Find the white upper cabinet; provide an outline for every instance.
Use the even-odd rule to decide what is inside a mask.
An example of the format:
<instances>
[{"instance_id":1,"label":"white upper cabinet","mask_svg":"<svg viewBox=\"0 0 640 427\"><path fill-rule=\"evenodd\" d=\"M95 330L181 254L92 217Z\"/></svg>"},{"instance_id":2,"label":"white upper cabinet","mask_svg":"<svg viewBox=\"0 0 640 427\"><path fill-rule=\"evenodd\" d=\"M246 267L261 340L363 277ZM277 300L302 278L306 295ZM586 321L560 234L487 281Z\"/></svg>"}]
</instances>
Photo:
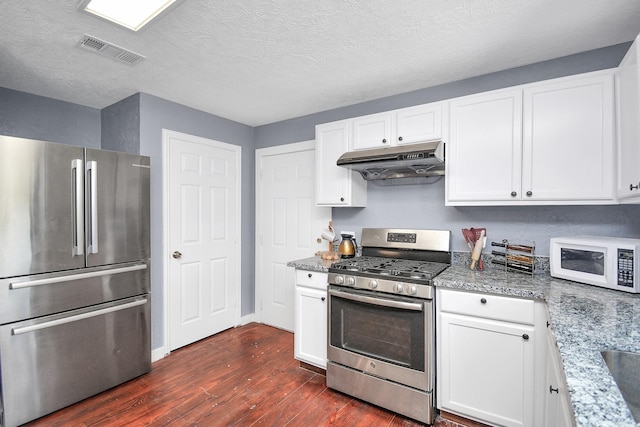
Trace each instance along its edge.
<instances>
[{"instance_id":1,"label":"white upper cabinet","mask_svg":"<svg viewBox=\"0 0 640 427\"><path fill-rule=\"evenodd\" d=\"M621 203L640 203L640 69L639 65L640 49L640 36L638 36L616 71L616 93L618 117L617 123L618 149L618 164L617 195Z\"/></svg>"},{"instance_id":2,"label":"white upper cabinet","mask_svg":"<svg viewBox=\"0 0 640 427\"><path fill-rule=\"evenodd\" d=\"M498 205L595 204L614 203L614 123L613 74L610 70L574 76L456 99L450 102L450 136L447 146L447 205Z\"/></svg>"},{"instance_id":3,"label":"white upper cabinet","mask_svg":"<svg viewBox=\"0 0 640 427\"><path fill-rule=\"evenodd\" d=\"M512 201L512 191L519 192L521 184L522 123L522 93L519 89L493 92L456 99L450 103L450 117L449 140L446 145L446 157L447 201L449 205L457 202Z\"/></svg>"},{"instance_id":4,"label":"white upper cabinet","mask_svg":"<svg viewBox=\"0 0 640 427\"><path fill-rule=\"evenodd\" d=\"M323 206L366 206L366 183L359 173L351 171L343 167L337 166L336 162L341 155L349 150L349 143L352 130L351 120L343 120L341 121L328 123L316 126L316 205Z\"/></svg>"},{"instance_id":5,"label":"white upper cabinet","mask_svg":"<svg viewBox=\"0 0 640 427\"><path fill-rule=\"evenodd\" d=\"M523 197L543 201L613 201L614 125L613 76L610 72L605 75L598 75L590 77L576 77L529 88L524 91L524 103L523 178L522 187Z\"/></svg>"},{"instance_id":6,"label":"white upper cabinet","mask_svg":"<svg viewBox=\"0 0 640 427\"><path fill-rule=\"evenodd\" d=\"M353 119L353 142L352 147L354 150L371 148L383 148L391 145L391 141L392 113L386 112L382 113L364 116Z\"/></svg>"},{"instance_id":7,"label":"white upper cabinet","mask_svg":"<svg viewBox=\"0 0 640 427\"><path fill-rule=\"evenodd\" d=\"M443 138L443 103L431 103L412 107L359 117L353 119L353 137L352 150L375 148L381 148L394 145L411 144L430 140Z\"/></svg>"}]
</instances>

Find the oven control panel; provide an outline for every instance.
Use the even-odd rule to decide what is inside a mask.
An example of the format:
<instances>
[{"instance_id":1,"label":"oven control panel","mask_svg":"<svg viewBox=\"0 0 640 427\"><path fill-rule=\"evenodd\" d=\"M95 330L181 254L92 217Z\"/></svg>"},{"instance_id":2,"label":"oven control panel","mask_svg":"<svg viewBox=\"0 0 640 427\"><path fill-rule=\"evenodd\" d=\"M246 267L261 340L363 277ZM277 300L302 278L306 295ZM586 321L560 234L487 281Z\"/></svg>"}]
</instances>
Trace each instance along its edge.
<instances>
[{"instance_id":1,"label":"oven control panel","mask_svg":"<svg viewBox=\"0 0 640 427\"><path fill-rule=\"evenodd\" d=\"M417 233L403 233L391 232L387 234L387 242L402 243L410 243L415 244L417 240Z\"/></svg>"},{"instance_id":2,"label":"oven control panel","mask_svg":"<svg viewBox=\"0 0 640 427\"><path fill-rule=\"evenodd\" d=\"M379 292L423 299L433 299L434 287L430 285L425 285L402 282L385 279L348 275L330 272L328 276L328 284Z\"/></svg>"}]
</instances>

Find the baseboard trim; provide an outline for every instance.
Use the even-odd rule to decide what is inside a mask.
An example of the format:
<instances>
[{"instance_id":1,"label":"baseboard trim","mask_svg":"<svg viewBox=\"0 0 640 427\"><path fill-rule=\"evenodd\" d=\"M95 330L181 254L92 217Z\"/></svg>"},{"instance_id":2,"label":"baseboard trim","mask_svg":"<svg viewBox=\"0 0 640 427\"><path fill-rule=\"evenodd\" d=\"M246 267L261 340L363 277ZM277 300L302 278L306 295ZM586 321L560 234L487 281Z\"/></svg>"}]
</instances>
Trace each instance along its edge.
<instances>
[{"instance_id":1,"label":"baseboard trim","mask_svg":"<svg viewBox=\"0 0 640 427\"><path fill-rule=\"evenodd\" d=\"M151 359L152 363L153 363L164 358L167 354L165 350L164 346L156 349L153 349L151 353Z\"/></svg>"}]
</instances>

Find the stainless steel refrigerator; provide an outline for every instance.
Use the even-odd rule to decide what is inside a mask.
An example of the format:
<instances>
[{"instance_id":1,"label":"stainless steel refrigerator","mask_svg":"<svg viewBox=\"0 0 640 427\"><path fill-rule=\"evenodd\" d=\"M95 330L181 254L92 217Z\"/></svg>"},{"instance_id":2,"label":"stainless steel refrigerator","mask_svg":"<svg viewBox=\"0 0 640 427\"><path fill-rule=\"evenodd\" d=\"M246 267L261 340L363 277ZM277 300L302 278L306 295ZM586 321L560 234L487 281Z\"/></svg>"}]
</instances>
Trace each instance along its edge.
<instances>
[{"instance_id":1,"label":"stainless steel refrigerator","mask_svg":"<svg viewBox=\"0 0 640 427\"><path fill-rule=\"evenodd\" d=\"M0 362L2 425L8 427L19 425L69 405L145 373L151 369L150 329L150 292L149 186L150 164L148 157L19 138L0 136Z\"/></svg>"}]
</instances>

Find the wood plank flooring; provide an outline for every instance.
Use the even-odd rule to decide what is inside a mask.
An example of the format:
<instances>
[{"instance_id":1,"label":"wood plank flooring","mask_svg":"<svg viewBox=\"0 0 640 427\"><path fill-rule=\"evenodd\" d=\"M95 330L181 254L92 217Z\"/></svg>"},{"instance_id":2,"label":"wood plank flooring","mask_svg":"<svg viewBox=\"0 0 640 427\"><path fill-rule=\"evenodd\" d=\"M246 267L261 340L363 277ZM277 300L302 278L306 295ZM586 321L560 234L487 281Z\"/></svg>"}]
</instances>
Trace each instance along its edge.
<instances>
[{"instance_id":1,"label":"wood plank flooring","mask_svg":"<svg viewBox=\"0 0 640 427\"><path fill-rule=\"evenodd\" d=\"M359 426L415 427L422 424L327 388L324 375L301 368L293 355L293 334L261 324L252 323L244 326L228 330L178 350L154 364L151 372L110 390L27 424L31 427L74 426L88 427L147 426ZM458 425L440 419L438 425Z\"/></svg>"}]
</instances>

